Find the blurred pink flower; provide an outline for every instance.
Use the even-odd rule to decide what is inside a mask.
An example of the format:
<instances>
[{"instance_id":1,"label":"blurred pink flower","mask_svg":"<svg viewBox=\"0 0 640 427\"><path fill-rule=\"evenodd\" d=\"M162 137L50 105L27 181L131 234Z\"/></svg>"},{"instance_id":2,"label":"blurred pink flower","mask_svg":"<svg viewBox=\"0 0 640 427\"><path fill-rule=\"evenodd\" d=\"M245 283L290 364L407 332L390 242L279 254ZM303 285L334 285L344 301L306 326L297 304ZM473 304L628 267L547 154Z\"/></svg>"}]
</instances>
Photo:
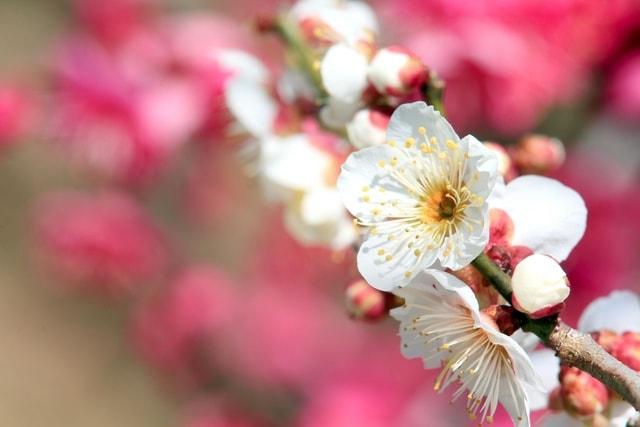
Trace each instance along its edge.
<instances>
[{"instance_id":1,"label":"blurred pink flower","mask_svg":"<svg viewBox=\"0 0 640 427\"><path fill-rule=\"evenodd\" d=\"M567 0L551 3L532 0L518 1L481 0L476 2L433 0L422 1L402 0L387 3L386 8L391 16L402 20L403 29L409 34L405 42L448 82L445 100L448 115L456 127L466 130L487 127L506 133L516 133L532 128L551 105L568 101L586 86L593 66L599 63L618 46L627 34L640 9L633 0L620 0L604 3L597 0Z\"/></svg>"},{"instance_id":2,"label":"blurred pink flower","mask_svg":"<svg viewBox=\"0 0 640 427\"><path fill-rule=\"evenodd\" d=\"M195 14L159 19L148 23L130 34L116 46L107 46L100 40L87 34L75 34L63 41L54 62L53 70L55 111L51 131L68 153L90 169L117 181L131 183L143 182L160 173L180 146L191 140L218 138L228 121L223 96L224 85L231 74L232 64L227 64L223 53L229 48L247 46L246 37L242 30L223 19L211 15Z\"/></svg>"},{"instance_id":3,"label":"blurred pink flower","mask_svg":"<svg viewBox=\"0 0 640 427\"><path fill-rule=\"evenodd\" d=\"M640 50L636 50L616 64L609 81L606 95L607 95L609 107L622 118L632 121L636 121L640 120Z\"/></svg>"},{"instance_id":4,"label":"blurred pink flower","mask_svg":"<svg viewBox=\"0 0 640 427\"><path fill-rule=\"evenodd\" d=\"M181 422L179 424L180 427L256 427L261 425L247 416L246 411L237 408L221 399L209 398L208 399L202 398L189 404L184 411Z\"/></svg>"},{"instance_id":5,"label":"blurred pink flower","mask_svg":"<svg viewBox=\"0 0 640 427\"><path fill-rule=\"evenodd\" d=\"M89 32L104 43L111 45L123 41L142 26L150 15L156 3L160 3L155 0L112 0L108 2L100 0L74 0L73 5L77 21L82 26L83 30Z\"/></svg>"},{"instance_id":6,"label":"blurred pink flower","mask_svg":"<svg viewBox=\"0 0 640 427\"><path fill-rule=\"evenodd\" d=\"M132 336L134 345L139 353L147 362L179 384L186 386L211 379L212 371L212 350L218 344L212 340L222 327L229 327L228 322L234 309L233 285L223 273L215 268L207 266L190 266L177 275L161 293L137 306L133 314L132 323Z\"/></svg>"},{"instance_id":7,"label":"blurred pink flower","mask_svg":"<svg viewBox=\"0 0 640 427\"><path fill-rule=\"evenodd\" d=\"M33 114L31 100L26 91L13 84L0 83L0 148L11 145L28 130L32 113Z\"/></svg>"},{"instance_id":8,"label":"blurred pink flower","mask_svg":"<svg viewBox=\"0 0 640 427\"><path fill-rule=\"evenodd\" d=\"M35 228L36 248L46 267L54 272L63 286L70 288L107 296L120 296L159 278L166 270L169 263L169 253L166 239L153 221L134 200L123 194L113 193L89 194L69 191L48 194L35 205Z\"/></svg>"}]
</instances>

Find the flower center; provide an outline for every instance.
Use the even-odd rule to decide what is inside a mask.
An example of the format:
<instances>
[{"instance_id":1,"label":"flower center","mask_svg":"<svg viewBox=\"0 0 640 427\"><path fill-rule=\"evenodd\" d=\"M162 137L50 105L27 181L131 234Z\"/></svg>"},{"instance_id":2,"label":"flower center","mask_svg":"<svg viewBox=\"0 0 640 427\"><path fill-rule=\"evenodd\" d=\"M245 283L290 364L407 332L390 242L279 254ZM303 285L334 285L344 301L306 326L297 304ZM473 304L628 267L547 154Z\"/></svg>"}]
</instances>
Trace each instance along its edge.
<instances>
[{"instance_id":1,"label":"flower center","mask_svg":"<svg viewBox=\"0 0 640 427\"><path fill-rule=\"evenodd\" d=\"M452 188L447 188L434 191L429 195L422 198L420 203L421 211L421 222L424 224L437 224L442 222L453 223L457 222L464 210L469 204L468 198L464 191L458 191Z\"/></svg>"}]
</instances>

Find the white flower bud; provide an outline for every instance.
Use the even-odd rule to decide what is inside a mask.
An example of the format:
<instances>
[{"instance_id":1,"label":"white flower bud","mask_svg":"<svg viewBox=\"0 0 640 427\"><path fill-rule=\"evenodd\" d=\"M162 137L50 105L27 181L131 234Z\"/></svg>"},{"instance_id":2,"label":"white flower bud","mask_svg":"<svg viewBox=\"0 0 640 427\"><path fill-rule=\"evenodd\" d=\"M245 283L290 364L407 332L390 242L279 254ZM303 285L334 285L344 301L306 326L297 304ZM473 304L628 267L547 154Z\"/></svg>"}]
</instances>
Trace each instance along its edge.
<instances>
[{"instance_id":1,"label":"white flower bud","mask_svg":"<svg viewBox=\"0 0 640 427\"><path fill-rule=\"evenodd\" d=\"M419 58L407 49L396 46L381 49L377 52L370 64L368 74L369 80L380 93L392 96L403 96L408 94L412 90L421 85L427 79L427 72L426 68Z\"/></svg>"},{"instance_id":2,"label":"white flower bud","mask_svg":"<svg viewBox=\"0 0 640 427\"><path fill-rule=\"evenodd\" d=\"M512 302L515 308L533 318L539 318L558 313L563 308L565 300L570 292L569 284L566 274L559 264L549 256L538 254L534 254L525 258L515 267L512 278L512 285L513 291Z\"/></svg>"},{"instance_id":3,"label":"white flower bud","mask_svg":"<svg viewBox=\"0 0 640 427\"><path fill-rule=\"evenodd\" d=\"M358 149L381 144L385 142L386 134L386 129L390 119L389 115L377 110L369 109L364 109L357 112L347 126L347 132L350 142Z\"/></svg>"}]
</instances>

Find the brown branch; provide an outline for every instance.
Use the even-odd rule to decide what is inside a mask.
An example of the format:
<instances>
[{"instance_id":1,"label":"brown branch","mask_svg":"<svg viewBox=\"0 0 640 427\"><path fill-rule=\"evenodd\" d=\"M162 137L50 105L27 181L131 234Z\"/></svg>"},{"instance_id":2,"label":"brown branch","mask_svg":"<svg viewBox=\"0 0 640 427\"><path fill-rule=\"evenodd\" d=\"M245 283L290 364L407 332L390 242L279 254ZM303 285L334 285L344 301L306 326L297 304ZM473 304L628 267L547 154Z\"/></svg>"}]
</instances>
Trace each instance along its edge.
<instances>
[{"instance_id":1,"label":"brown branch","mask_svg":"<svg viewBox=\"0 0 640 427\"><path fill-rule=\"evenodd\" d=\"M571 328L559 320L556 316L539 319L526 319L522 329L536 334L546 345L555 350L557 355L563 363L576 367L588 373L616 392L636 409L640 411L640 375L619 361L603 349L588 335ZM474 267L480 271L509 302L512 293L511 284L511 277L505 273L489 258L485 254L481 254L473 262Z\"/></svg>"},{"instance_id":2,"label":"brown branch","mask_svg":"<svg viewBox=\"0 0 640 427\"><path fill-rule=\"evenodd\" d=\"M636 410L640 410L640 375L619 361L608 353L587 334L582 333L572 328L560 321L549 335L546 344L555 351L560 360L567 365L574 366L588 373L619 394L622 398L633 406Z\"/></svg>"}]
</instances>

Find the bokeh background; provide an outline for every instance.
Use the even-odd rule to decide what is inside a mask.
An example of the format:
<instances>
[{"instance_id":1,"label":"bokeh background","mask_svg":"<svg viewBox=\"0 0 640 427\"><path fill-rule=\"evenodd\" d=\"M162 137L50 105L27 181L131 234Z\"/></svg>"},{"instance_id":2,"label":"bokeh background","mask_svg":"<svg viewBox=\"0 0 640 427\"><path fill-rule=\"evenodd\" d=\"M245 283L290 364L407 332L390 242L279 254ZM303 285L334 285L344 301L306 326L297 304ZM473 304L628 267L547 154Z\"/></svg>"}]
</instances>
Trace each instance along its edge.
<instances>
[{"instance_id":1,"label":"bokeh background","mask_svg":"<svg viewBox=\"0 0 640 427\"><path fill-rule=\"evenodd\" d=\"M357 276L352 254L299 246L282 228L280 211L263 200L258 184L246 175L237 142L227 133L223 97L202 81L213 83L220 75L193 72L180 52L191 51L204 57L212 47L246 47L276 65L281 54L277 43L252 33L250 22L258 14L273 13L287 4L269 1L198 1L0 0L0 338L0 425L34 427L291 425L312 426L465 426L464 412L431 393L432 375L399 355L393 322L364 323L349 319L344 302L344 287ZM372 3L380 16L385 42L407 44L448 82L445 101L450 119L458 129L508 145L531 131L556 136L566 142L567 161L554 175L581 192L590 210L587 234L566 264L573 290L565 317L573 325L587 302L616 288L640 289L640 3L631 0L495 1L402 0ZM191 104L186 92L156 93L149 101L163 137L135 143L110 128L112 106L86 107L97 99L134 103L111 78L125 66L139 67L135 87L158 89L177 83L195 85L196 92L211 90L196 125L183 116ZM131 171L101 151L113 146L91 142L120 139L145 148ZM178 52L159 53L143 46L163 31L170 32ZM212 35L208 39L174 27L197 17ZM98 148L88 157L74 139Z\"/></svg>"}]
</instances>

